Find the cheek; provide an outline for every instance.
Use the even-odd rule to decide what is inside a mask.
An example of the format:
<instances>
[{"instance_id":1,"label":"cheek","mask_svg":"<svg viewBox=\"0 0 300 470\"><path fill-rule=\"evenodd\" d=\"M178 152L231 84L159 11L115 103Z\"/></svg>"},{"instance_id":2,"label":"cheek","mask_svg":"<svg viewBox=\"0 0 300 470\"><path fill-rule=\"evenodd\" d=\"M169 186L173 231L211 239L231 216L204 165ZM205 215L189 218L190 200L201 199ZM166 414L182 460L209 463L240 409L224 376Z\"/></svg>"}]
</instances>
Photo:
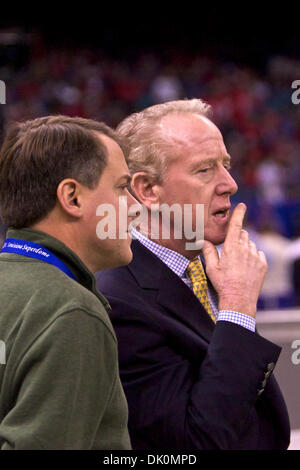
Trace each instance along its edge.
<instances>
[{"instance_id":1,"label":"cheek","mask_svg":"<svg viewBox=\"0 0 300 470\"><path fill-rule=\"evenodd\" d=\"M165 185L162 189L161 196L161 202L171 205L174 203L185 204L204 204L204 209L205 219L207 220L213 198L215 191L215 185L208 181L200 181L199 177L187 175L189 176L171 177L167 180Z\"/></svg>"},{"instance_id":2,"label":"cheek","mask_svg":"<svg viewBox=\"0 0 300 470\"><path fill-rule=\"evenodd\" d=\"M197 190L186 182L180 181L173 181L172 184L167 185L165 189L161 194L161 201L170 205L174 203L187 204L191 204L195 202L195 197Z\"/></svg>"}]
</instances>

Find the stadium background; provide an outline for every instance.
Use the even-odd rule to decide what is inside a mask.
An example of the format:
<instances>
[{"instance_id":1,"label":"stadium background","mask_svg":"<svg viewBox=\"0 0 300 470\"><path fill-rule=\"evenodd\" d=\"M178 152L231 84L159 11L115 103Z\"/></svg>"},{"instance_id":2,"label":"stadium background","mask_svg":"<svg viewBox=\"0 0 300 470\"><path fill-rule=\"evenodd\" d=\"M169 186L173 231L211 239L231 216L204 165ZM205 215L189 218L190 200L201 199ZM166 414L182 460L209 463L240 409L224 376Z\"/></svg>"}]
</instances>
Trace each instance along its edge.
<instances>
[{"instance_id":1,"label":"stadium background","mask_svg":"<svg viewBox=\"0 0 300 470\"><path fill-rule=\"evenodd\" d=\"M110 5L100 6L96 12L89 3L84 9L70 8L62 15L56 4L52 4L30 12L27 7L6 13L0 18L0 79L6 83L6 104L0 105L0 144L9 121L29 119L48 114L64 114L101 120L114 127L128 114L160 102L177 99L199 97L213 106L213 120L220 128L233 162L232 174L239 186L239 191L232 199L234 204L240 201L247 203L247 228L260 249L264 250L268 258L269 270L263 291L259 300L258 325L259 331L282 346L283 350L277 369L277 377L286 396L294 434L291 448L300 448L300 404L298 399L300 382L300 365L291 362L293 341L300 339L300 105L292 103L292 83L300 78L300 35L295 8L287 10L259 6L237 10L230 6L206 7L156 5L135 7ZM1 227L2 240L5 234L5 227Z\"/></svg>"}]
</instances>

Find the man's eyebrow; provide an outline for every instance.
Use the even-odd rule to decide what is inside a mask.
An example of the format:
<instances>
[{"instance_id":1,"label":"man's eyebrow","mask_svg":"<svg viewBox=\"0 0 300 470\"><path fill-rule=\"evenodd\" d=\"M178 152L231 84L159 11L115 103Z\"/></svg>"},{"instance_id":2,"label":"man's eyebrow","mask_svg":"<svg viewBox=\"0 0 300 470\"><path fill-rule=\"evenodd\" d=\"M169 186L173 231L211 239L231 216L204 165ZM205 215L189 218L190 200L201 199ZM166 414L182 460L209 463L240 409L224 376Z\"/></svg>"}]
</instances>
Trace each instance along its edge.
<instances>
[{"instance_id":1,"label":"man's eyebrow","mask_svg":"<svg viewBox=\"0 0 300 470\"><path fill-rule=\"evenodd\" d=\"M206 159L202 159L196 162L195 162L193 166L197 166L201 165L213 164L220 160L217 158L208 158ZM222 159L222 162L230 163L231 162L231 158L230 155L226 154Z\"/></svg>"},{"instance_id":2,"label":"man's eyebrow","mask_svg":"<svg viewBox=\"0 0 300 470\"><path fill-rule=\"evenodd\" d=\"M118 180L119 182L124 179L125 179L127 183L130 183L132 179L131 175L129 174L125 174L121 176Z\"/></svg>"}]
</instances>

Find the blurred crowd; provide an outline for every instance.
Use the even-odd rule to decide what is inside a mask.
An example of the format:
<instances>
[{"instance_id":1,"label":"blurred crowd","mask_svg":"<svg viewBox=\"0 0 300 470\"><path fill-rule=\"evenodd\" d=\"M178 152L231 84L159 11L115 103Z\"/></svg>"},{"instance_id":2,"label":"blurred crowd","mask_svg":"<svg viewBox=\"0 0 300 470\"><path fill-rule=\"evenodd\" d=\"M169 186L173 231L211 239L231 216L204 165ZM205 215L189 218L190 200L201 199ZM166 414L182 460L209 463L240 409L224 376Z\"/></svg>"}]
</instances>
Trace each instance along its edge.
<instances>
[{"instance_id":1,"label":"blurred crowd","mask_svg":"<svg viewBox=\"0 0 300 470\"><path fill-rule=\"evenodd\" d=\"M21 44L8 48L7 36L0 33L0 79L5 81L7 88L6 105L0 106L2 131L10 121L28 119L44 115L61 113L73 116L81 116L103 121L114 127L127 115L151 105L165 101L197 97L203 99L213 106L213 120L220 128L233 162L232 174L239 185L239 191L232 202L245 201L248 207L247 224L258 244L265 249L269 263L272 267L263 295L262 308L299 305L299 267L296 260L300 257L300 186L300 106L292 103L292 83L300 77L300 60L279 56L269 57L263 69L205 56L172 51L131 53L123 57L114 57L101 49L82 47L47 47L41 35L33 35Z\"/></svg>"}]
</instances>

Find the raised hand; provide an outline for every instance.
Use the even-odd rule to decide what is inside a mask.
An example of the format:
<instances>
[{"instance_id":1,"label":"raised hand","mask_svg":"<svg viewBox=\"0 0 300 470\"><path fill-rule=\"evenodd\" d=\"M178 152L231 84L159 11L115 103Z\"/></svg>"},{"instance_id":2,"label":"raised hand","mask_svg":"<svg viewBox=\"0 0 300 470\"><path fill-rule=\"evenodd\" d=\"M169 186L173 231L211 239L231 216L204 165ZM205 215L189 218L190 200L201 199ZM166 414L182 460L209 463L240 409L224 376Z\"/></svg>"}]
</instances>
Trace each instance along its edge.
<instances>
[{"instance_id":1,"label":"raised hand","mask_svg":"<svg viewBox=\"0 0 300 470\"><path fill-rule=\"evenodd\" d=\"M205 241L203 250L206 266L206 273L217 292L219 296L219 310L232 310L246 314L255 317L256 313L258 297L260 293L267 270L267 264L265 255L262 251L258 251L254 242L249 239L249 235L247 231L243 230L243 221L246 210L246 205L241 203L236 206L230 221L227 235L222 250L220 259L216 248L211 242Z\"/></svg>"}]
</instances>

